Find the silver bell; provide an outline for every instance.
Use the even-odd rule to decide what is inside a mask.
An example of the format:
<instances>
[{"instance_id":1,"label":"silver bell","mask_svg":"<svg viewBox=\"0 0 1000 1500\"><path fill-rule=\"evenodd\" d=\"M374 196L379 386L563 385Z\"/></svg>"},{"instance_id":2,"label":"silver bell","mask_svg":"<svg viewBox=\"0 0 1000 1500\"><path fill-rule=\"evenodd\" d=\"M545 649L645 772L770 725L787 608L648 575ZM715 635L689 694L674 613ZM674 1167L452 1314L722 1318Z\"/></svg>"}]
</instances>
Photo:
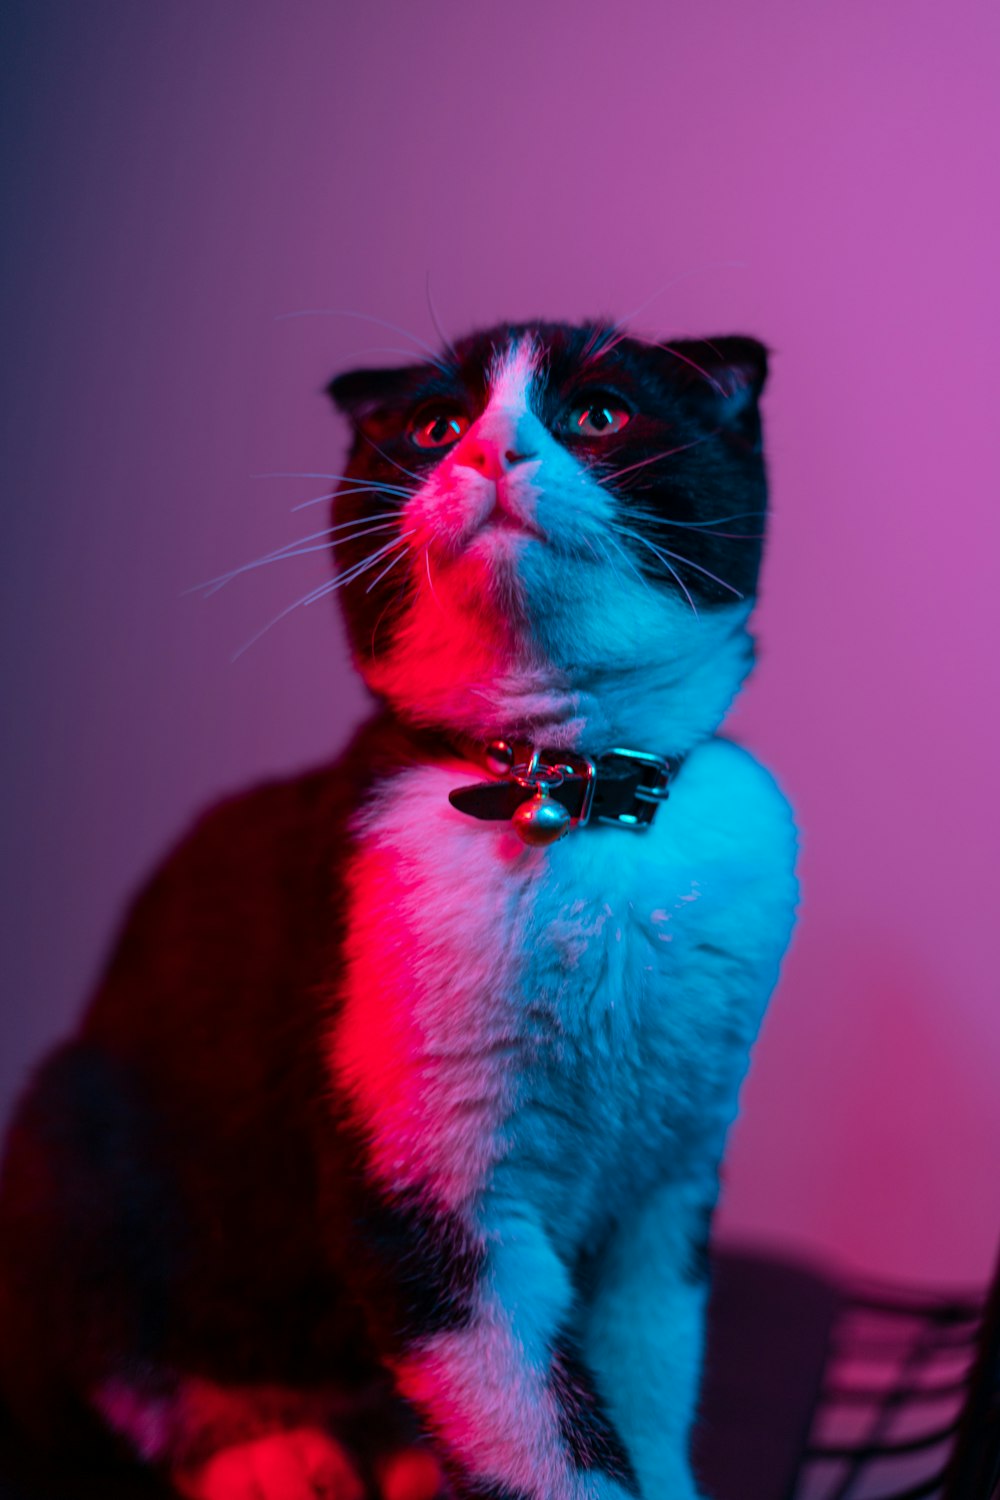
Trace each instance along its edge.
<instances>
[{"instance_id":1,"label":"silver bell","mask_svg":"<svg viewBox=\"0 0 1000 1500\"><path fill-rule=\"evenodd\" d=\"M532 799L519 805L512 817L513 828L524 843L533 846L547 846L561 839L569 829L572 820L569 812L563 804L548 795L545 787L539 787Z\"/></svg>"}]
</instances>

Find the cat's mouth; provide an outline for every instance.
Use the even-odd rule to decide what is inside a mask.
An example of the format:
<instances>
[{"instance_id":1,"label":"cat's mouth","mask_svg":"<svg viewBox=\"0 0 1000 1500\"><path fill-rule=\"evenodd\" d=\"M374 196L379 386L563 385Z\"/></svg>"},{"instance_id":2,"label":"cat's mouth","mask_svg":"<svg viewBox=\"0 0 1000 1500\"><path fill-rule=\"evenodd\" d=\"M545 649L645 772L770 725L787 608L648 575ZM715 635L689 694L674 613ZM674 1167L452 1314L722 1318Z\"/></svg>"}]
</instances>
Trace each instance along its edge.
<instances>
[{"instance_id":1,"label":"cat's mouth","mask_svg":"<svg viewBox=\"0 0 1000 1500\"><path fill-rule=\"evenodd\" d=\"M491 509L472 534L473 538L491 532L505 532L522 535L544 541L543 532L530 521L502 504L498 497Z\"/></svg>"}]
</instances>

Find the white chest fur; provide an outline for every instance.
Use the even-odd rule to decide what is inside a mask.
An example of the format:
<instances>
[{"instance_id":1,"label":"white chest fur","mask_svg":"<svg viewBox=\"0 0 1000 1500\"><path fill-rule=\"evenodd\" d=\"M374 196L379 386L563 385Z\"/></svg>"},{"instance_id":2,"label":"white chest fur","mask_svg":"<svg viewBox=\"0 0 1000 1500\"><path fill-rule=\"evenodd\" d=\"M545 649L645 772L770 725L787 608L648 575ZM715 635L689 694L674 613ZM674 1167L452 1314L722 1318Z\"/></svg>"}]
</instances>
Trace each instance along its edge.
<instances>
[{"instance_id":1,"label":"white chest fur","mask_svg":"<svg viewBox=\"0 0 1000 1500\"><path fill-rule=\"evenodd\" d=\"M485 1193L528 1195L546 1216L576 1238L597 1210L613 1211L616 1194L675 1171L706 1149L718 1155L748 1055L790 931L795 903L794 832L788 807L767 773L730 743L716 739L693 752L653 827L643 833L607 828L577 831L550 849L526 849L505 824L477 823L450 807L447 790L472 778L464 765L423 766L388 781L369 810L350 882L344 1006L330 1045L332 1070L367 1130L372 1171L387 1187L423 1189L447 1207L471 1210Z\"/></svg>"}]
</instances>

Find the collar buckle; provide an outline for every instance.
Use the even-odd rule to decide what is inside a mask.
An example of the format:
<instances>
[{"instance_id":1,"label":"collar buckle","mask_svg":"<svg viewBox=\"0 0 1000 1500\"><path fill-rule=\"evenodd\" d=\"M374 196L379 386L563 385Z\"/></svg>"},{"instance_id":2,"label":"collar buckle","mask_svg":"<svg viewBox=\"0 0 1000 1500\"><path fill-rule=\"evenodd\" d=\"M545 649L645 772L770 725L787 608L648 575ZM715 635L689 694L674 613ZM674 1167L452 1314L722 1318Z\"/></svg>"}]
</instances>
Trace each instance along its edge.
<instances>
[{"instance_id":1,"label":"collar buckle","mask_svg":"<svg viewBox=\"0 0 1000 1500\"><path fill-rule=\"evenodd\" d=\"M600 757L600 765L618 760L633 764L640 770L641 778L633 793L633 806L628 810L613 814L597 815L598 822L640 831L650 825L660 804L669 798L670 762L664 757L616 746Z\"/></svg>"}]
</instances>

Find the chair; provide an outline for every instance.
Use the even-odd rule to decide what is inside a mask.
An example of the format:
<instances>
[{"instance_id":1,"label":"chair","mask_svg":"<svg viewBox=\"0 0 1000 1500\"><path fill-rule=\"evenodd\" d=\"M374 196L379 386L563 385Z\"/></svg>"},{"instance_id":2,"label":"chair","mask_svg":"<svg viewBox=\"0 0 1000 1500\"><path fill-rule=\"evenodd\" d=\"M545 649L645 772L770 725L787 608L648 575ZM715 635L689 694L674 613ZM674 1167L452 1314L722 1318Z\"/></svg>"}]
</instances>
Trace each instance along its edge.
<instances>
[{"instance_id":1,"label":"chair","mask_svg":"<svg viewBox=\"0 0 1000 1500\"><path fill-rule=\"evenodd\" d=\"M765 1257L731 1253L719 1255L719 1282L710 1315L702 1422L695 1436L696 1467L714 1500L996 1500L1000 1495L1000 1269L986 1298L905 1292L883 1286L851 1284ZM747 1432L748 1423L760 1424L762 1432Z\"/></svg>"}]
</instances>

